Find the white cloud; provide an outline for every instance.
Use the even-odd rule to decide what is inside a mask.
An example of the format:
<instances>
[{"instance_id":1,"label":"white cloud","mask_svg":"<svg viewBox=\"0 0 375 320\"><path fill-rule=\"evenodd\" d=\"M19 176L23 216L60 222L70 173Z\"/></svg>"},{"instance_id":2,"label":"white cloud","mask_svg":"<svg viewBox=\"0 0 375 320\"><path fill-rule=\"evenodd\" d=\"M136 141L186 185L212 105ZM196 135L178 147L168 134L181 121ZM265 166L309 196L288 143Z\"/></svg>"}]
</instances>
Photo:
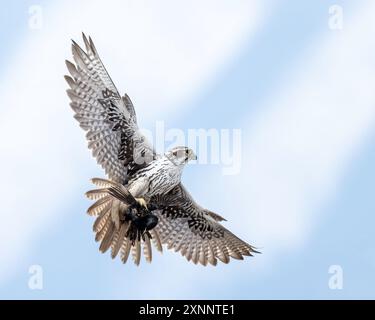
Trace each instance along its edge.
<instances>
[{"instance_id":1,"label":"white cloud","mask_svg":"<svg viewBox=\"0 0 375 320\"><path fill-rule=\"evenodd\" d=\"M0 122L2 179L0 186L2 197L1 217L2 221L0 267L0 282L16 269L17 261L27 254L33 243L47 228L61 218L57 215L73 195L83 190L78 186L86 184L85 180L95 172L101 173L89 156L82 133L73 119L65 93L66 85L62 77L66 72L64 62L65 58L70 58L70 37L79 38L81 29L93 36L102 58L121 92L127 91L135 103L143 125L159 118L160 113L164 120L173 118L172 107L190 98L202 88L238 50L259 23L259 10L258 1L239 1L234 4L226 1L185 2L184 6L171 0L154 2L150 1L105 1L68 1L60 2L55 6L43 7L43 26L41 30L30 30L1 76L2 84L0 91L1 118Z\"/></svg>"},{"instance_id":2,"label":"white cloud","mask_svg":"<svg viewBox=\"0 0 375 320\"><path fill-rule=\"evenodd\" d=\"M350 162L375 124L375 42L372 35L375 31L375 23L371 14L375 9L375 5L368 2L350 18L346 18L344 31L328 31L313 42L294 69L283 77L279 91L259 107L257 115L252 115L243 126L248 129L244 144L244 159L242 163L243 170L240 176L225 178L231 190L243 190L236 197L236 201L222 209L232 213L235 227L243 235L248 234L264 251L263 259L285 251L302 247L311 233L312 227L318 223L319 210L337 191Z\"/></svg>"}]
</instances>

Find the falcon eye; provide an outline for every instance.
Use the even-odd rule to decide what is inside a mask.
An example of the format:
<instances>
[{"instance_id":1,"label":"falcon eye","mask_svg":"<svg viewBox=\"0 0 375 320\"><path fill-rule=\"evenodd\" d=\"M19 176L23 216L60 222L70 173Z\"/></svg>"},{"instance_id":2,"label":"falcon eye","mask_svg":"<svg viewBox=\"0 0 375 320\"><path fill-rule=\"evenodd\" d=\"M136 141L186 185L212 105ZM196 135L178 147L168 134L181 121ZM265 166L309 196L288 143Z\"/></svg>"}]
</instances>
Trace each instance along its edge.
<instances>
[{"instance_id":1,"label":"falcon eye","mask_svg":"<svg viewBox=\"0 0 375 320\"><path fill-rule=\"evenodd\" d=\"M178 151L174 151L173 154L175 157L178 157Z\"/></svg>"}]
</instances>

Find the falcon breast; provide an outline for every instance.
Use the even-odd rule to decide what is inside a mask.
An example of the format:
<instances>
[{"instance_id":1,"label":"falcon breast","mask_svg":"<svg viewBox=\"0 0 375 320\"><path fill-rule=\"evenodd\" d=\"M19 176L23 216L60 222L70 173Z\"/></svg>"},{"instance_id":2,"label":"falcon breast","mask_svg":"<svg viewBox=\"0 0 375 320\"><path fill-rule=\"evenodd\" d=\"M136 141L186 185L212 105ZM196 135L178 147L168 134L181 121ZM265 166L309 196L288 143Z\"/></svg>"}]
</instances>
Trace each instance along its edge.
<instances>
[{"instance_id":1,"label":"falcon breast","mask_svg":"<svg viewBox=\"0 0 375 320\"><path fill-rule=\"evenodd\" d=\"M64 76L70 88L67 91L75 118L86 132L89 148L97 161L105 171L107 179L95 178L91 181L98 187L86 193L87 197L96 202L88 208L88 215L97 216L93 226L96 241L100 242L100 251L105 252L110 249L112 258L120 255L122 262L127 262L130 253L136 265L140 264L142 250L147 261L152 261L152 244L161 252L164 245L181 253L187 260L195 263L216 265L218 260L228 264L230 258L241 259L257 251L250 245L240 239L219 223L225 218L198 205L181 183L181 177L185 164L196 159L194 152L186 147L176 147L162 155L156 153L152 146L139 131L134 107L128 95L121 96L115 86L100 59L92 39L82 35L86 51L73 41L72 48L74 63L66 61L70 76Z\"/></svg>"}]
</instances>

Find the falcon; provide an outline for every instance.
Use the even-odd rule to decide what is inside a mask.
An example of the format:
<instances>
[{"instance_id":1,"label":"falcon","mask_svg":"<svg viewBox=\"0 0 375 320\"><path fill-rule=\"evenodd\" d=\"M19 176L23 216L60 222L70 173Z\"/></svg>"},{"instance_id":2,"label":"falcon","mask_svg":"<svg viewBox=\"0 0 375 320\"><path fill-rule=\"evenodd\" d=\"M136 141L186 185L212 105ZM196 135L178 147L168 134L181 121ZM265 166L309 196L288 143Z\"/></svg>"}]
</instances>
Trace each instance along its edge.
<instances>
[{"instance_id":1,"label":"falcon","mask_svg":"<svg viewBox=\"0 0 375 320\"><path fill-rule=\"evenodd\" d=\"M67 93L71 101L70 105L74 112L74 117L85 131L89 149L107 174L107 179L97 178L91 179L97 188L86 193L88 198L95 201L87 210L88 214L96 217L93 227L96 241L101 243L99 249L103 253L110 249L112 259L119 255L124 264L131 255L135 264L139 266L142 251L146 261L152 262L152 244L162 253L163 245L178 252L188 260L206 266L207 264L216 265L219 260L227 264L231 258L243 260L245 256L250 256L257 252L254 247L241 240L221 224L225 219L219 215L198 205L181 183L181 177L185 164L197 158L192 150L184 146L176 147L162 155L157 153L139 130L134 106L128 95L121 96L113 83L100 58L92 40L83 34L84 50L72 40L72 53L75 64L66 60L67 68L71 76L64 76L69 86Z\"/></svg>"}]
</instances>

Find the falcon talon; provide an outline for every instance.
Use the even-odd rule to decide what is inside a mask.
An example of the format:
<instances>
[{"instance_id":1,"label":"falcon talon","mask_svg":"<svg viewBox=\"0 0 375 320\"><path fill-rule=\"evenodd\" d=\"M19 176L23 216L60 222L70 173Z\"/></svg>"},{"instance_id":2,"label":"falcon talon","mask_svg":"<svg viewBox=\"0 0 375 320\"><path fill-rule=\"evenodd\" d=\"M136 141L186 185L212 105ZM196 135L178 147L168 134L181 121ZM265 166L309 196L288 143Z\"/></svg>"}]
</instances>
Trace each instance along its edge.
<instances>
[{"instance_id":1,"label":"falcon talon","mask_svg":"<svg viewBox=\"0 0 375 320\"><path fill-rule=\"evenodd\" d=\"M138 203L138 204L144 208L148 209L147 208L147 203L145 199L143 198L135 198L135 199Z\"/></svg>"}]
</instances>

